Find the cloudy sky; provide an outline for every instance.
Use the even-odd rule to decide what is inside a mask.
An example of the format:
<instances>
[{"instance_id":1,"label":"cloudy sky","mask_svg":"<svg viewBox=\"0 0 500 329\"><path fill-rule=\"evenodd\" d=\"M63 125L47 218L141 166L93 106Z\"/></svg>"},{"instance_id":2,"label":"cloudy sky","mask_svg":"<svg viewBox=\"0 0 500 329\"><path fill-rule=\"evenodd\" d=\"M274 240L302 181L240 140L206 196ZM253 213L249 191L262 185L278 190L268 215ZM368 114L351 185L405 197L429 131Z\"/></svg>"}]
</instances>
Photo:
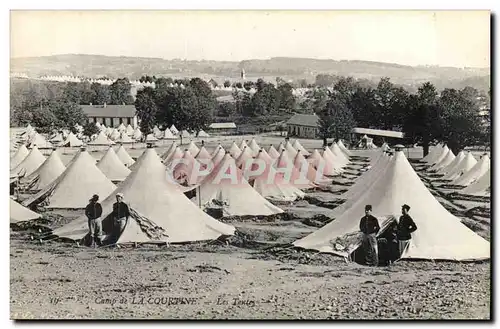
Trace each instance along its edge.
<instances>
[{"instance_id":1,"label":"cloudy sky","mask_svg":"<svg viewBox=\"0 0 500 329\"><path fill-rule=\"evenodd\" d=\"M485 11L210 11L11 11L11 57L25 57L61 54L98 54L116 56L158 57L167 59L180 58L194 60L225 60L264 59L276 56L379 61L412 65L424 65L488 67L490 60L490 13Z\"/></svg>"}]
</instances>

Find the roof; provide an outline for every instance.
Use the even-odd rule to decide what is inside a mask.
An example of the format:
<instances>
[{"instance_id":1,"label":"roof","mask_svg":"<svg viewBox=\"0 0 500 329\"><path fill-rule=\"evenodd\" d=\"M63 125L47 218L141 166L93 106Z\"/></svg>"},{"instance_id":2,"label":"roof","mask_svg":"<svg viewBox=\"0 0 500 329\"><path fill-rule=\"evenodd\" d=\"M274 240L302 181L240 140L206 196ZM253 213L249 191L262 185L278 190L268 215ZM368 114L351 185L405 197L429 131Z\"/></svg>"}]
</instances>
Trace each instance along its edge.
<instances>
[{"instance_id":1,"label":"roof","mask_svg":"<svg viewBox=\"0 0 500 329\"><path fill-rule=\"evenodd\" d=\"M296 114L290 118L287 122L286 124L289 125L297 125L311 127L318 127L319 116L315 115L300 114Z\"/></svg>"},{"instance_id":2,"label":"roof","mask_svg":"<svg viewBox=\"0 0 500 329\"><path fill-rule=\"evenodd\" d=\"M84 113L89 117L110 117L114 118L119 117L128 117L133 118L136 114L136 110L134 105L80 105Z\"/></svg>"},{"instance_id":3,"label":"roof","mask_svg":"<svg viewBox=\"0 0 500 329\"><path fill-rule=\"evenodd\" d=\"M395 131L382 130L365 128L353 128L353 132L358 134L362 134L380 136L395 138L402 138L404 137L404 133Z\"/></svg>"},{"instance_id":4,"label":"roof","mask_svg":"<svg viewBox=\"0 0 500 329\"><path fill-rule=\"evenodd\" d=\"M222 123L213 123L208 127L211 129L232 129L236 128L236 124L233 122L226 122Z\"/></svg>"},{"instance_id":5,"label":"roof","mask_svg":"<svg viewBox=\"0 0 500 329\"><path fill-rule=\"evenodd\" d=\"M224 96L220 96L215 99L219 102L235 102L235 100L233 96L231 95L226 95Z\"/></svg>"}]
</instances>

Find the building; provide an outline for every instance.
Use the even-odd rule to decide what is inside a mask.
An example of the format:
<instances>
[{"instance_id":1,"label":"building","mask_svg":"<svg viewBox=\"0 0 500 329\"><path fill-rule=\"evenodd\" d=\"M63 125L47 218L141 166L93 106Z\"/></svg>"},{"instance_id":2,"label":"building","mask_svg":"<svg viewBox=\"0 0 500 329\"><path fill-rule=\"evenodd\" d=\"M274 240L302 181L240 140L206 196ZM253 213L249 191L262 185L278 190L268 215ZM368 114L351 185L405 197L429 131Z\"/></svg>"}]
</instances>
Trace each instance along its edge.
<instances>
[{"instance_id":1,"label":"building","mask_svg":"<svg viewBox=\"0 0 500 329\"><path fill-rule=\"evenodd\" d=\"M105 124L105 126L110 127L118 127L122 122L126 127L129 123L134 129L138 126L138 120L136 114L136 110L134 105L91 105L80 105L83 111L87 116L90 122Z\"/></svg>"},{"instance_id":2,"label":"building","mask_svg":"<svg viewBox=\"0 0 500 329\"><path fill-rule=\"evenodd\" d=\"M210 124L208 131L213 134L224 135L229 135L234 134L237 132L237 128L235 123L233 122L226 122L222 123L214 123Z\"/></svg>"},{"instance_id":3,"label":"building","mask_svg":"<svg viewBox=\"0 0 500 329\"><path fill-rule=\"evenodd\" d=\"M315 114L311 115L303 114L296 114L288 120L286 124L287 128L288 136L293 137L291 136L306 138L317 138L319 133L319 117Z\"/></svg>"}]
</instances>

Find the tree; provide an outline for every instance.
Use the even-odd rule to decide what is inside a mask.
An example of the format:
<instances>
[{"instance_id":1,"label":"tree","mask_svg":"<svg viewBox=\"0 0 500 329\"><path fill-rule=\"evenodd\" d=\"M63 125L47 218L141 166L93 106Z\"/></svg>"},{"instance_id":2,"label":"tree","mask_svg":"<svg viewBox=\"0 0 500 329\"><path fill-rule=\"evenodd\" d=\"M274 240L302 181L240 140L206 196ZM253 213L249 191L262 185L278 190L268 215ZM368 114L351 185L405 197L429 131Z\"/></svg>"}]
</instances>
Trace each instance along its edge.
<instances>
[{"instance_id":1,"label":"tree","mask_svg":"<svg viewBox=\"0 0 500 329\"><path fill-rule=\"evenodd\" d=\"M264 84L259 86L259 81L257 84L258 91L253 95L253 103L255 110L255 114L264 115L275 112L279 109L280 101L280 92L271 84Z\"/></svg>"},{"instance_id":2,"label":"tree","mask_svg":"<svg viewBox=\"0 0 500 329\"><path fill-rule=\"evenodd\" d=\"M225 80L224 82L224 86L225 88L229 88L231 85L230 81L229 80Z\"/></svg>"},{"instance_id":3,"label":"tree","mask_svg":"<svg viewBox=\"0 0 500 329\"><path fill-rule=\"evenodd\" d=\"M110 92L111 104L119 105L126 104L134 104L133 98L130 93L131 88L131 84L127 78L121 78L112 83L110 87Z\"/></svg>"},{"instance_id":4,"label":"tree","mask_svg":"<svg viewBox=\"0 0 500 329\"><path fill-rule=\"evenodd\" d=\"M442 140L446 141L450 149L456 154L467 146L473 145L482 138L485 129L478 114L479 110L478 95L478 91L470 87L466 87L458 91L454 89L447 89L443 90L438 102L442 118Z\"/></svg>"},{"instance_id":5,"label":"tree","mask_svg":"<svg viewBox=\"0 0 500 329\"><path fill-rule=\"evenodd\" d=\"M292 86L288 83L284 83L284 84L279 85L278 89L280 102L279 107L282 108L291 110L296 108L296 99L294 95L293 94L293 90Z\"/></svg>"},{"instance_id":6,"label":"tree","mask_svg":"<svg viewBox=\"0 0 500 329\"><path fill-rule=\"evenodd\" d=\"M334 84L336 80L335 76L330 75L326 74L318 74L315 79L315 85L318 87L330 87Z\"/></svg>"},{"instance_id":7,"label":"tree","mask_svg":"<svg viewBox=\"0 0 500 329\"><path fill-rule=\"evenodd\" d=\"M91 103L97 105L109 104L111 103L110 90L109 86L94 82L94 83L91 84L91 91L93 92L92 99Z\"/></svg>"},{"instance_id":8,"label":"tree","mask_svg":"<svg viewBox=\"0 0 500 329\"><path fill-rule=\"evenodd\" d=\"M307 88L308 84L306 79L300 79L297 83L298 87L301 88Z\"/></svg>"},{"instance_id":9,"label":"tree","mask_svg":"<svg viewBox=\"0 0 500 329\"><path fill-rule=\"evenodd\" d=\"M87 118L79 104L78 104L64 100L53 100L48 102L47 106L48 106L57 119L55 123L57 128L61 129L66 128L70 130L74 133L78 133L75 127L78 123L78 125L83 125L87 122L88 118Z\"/></svg>"},{"instance_id":10,"label":"tree","mask_svg":"<svg viewBox=\"0 0 500 329\"><path fill-rule=\"evenodd\" d=\"M330 125L329 132L336 142L340 139L349 139L353 129L356 124L351 110L347 106L344 99L335 94L332 94L322 114L324 116L328 116Z\"/></svg>"},{"instance_id":11,"label":"tree","mask_svg":"<svg viewBox=\"0 0 500 329\"><path fill-rule=\"evenodd\" d=\"M428 154L430 142L436 139L441 139L442 123L440 112L437 102L437 93L433 83L427 82L418 88L418 94L409 96L408 107L409 114L406 118L403 128L406 138L412 142L412 143L421 142L423 146L424 156Z\"/></svg>"},{"instance_id":12,"label":"tree","mask_svg":"<svg viewBox=\"0 0 500 329\"><path fill-rule=\"evenodd\" d=\"M245 90L249 91L253 88L255 87L255 83L252 81L245 81L243 85L243 86L245 89Z\"/></svg>"},{"instance_id":13,"label":"tree","mask_svg":"<svg viewBox=\"0 0 500 329\"><path fill-rule=\"evenodd\" d=\"M135 106L138 119L140 120L140 129L143 135L144 139L151 133L154 127L157 114L158 110L155 100L155 90L150 87L146 87L145 89L139 90L136 96Z\"/></svg>"},{"instance_id":14,"label":"tree","mask_svg":"<svg viewBox=\"0 0 500 329\"><path fill-rule=\"evenodd\" d=\"M89 122L83 126L83 135L90 137L94 135L99 133L100 131L96 124L93 122Z\"/></svg>"},{"instance_id":15,"label":"tree","mask_svg":"<svg viewBox=\"0 0 500 329\"><path fill-rule=\"evenodd\" d=\"M234 115L236 112L236 108L234 103L226 102L222 102L218 104L218 107L217 116L229 117Z\"/></svg>"},{"instance_id":16,"label":"tree","mask_svg":"<svg viewBox=\"0 0 500 329\"><path fill-rule=\"evenodd\" d=\"M358 87L352 96L348 106L351 110L354 118L357 123L360 127L371 128L373 127L373 123L377 121L375 109L375 94L374 90L370 88L366 88Z\"/></svg>"}]
</instances>

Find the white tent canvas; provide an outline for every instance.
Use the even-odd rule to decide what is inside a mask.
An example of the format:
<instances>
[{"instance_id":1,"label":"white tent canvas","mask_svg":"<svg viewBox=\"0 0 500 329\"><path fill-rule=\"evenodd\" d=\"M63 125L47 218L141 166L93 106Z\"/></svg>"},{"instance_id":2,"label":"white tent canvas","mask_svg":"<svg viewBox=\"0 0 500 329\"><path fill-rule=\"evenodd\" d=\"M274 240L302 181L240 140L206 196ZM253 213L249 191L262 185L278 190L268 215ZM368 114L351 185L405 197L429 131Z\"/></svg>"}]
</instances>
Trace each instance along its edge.
<instances>
[{"instance_id":1,"label":"white tent canvas","mask_svg":"<svg viewBox=\"0 0 500 329\"><path fill-rule=\"evenodd\" d=\"M453 181L452 184L456 185L467 186L476 181L489 171L490 165L490 159L488 155L484 154L481 158L470 170L466 172L461 176Z\"/></svg>"},{"instance_id":2,"label":"white tent canvas","mask_svg":"<svg viewBox=\"0 0 500 329\"><path fill-rule=\"evenodd\" d=\"M251 152L252 150L252 155L253 157L257 156L261 148L257 143L255 139L253 138L250 143L249 145Z\"/></svg>"},{"instance_id":3,"label":"white tent canvas","mask_svg":"<svg viewBox=\"0 0 500 329\"><path fill-rule=\"evenodd\" d=\"M348 157L352 156L352 154L345 146L342 141L343 140L339 140L337 144L338 146L344 154ZM384 145L388 147L386 143L383 144L386 144ZM383 146L382 148L384 150L385 150Z\"/></svg>"},{"instance_id":4,"label":"white tent canvas","mask_svg":"<svg viewBox=\"0 0 500 329\"><path fill-rule=\"evenodd\" d=\"M122 123L118 126L117 130L120 132L126 132L127 127Z\"/></svg>"},{"instance_id":5,"label":"white tent canvas","mask_svg":"<svg viewBox=\"0 0 500 329\"><path fill-rule=\"evenodd\" d=\"M122 181L129 175L131 171L123 164L113 149L110 147L100 161L98 162L97 166L101 171L109 179L113 182L118 182Z\"/></svg>"},{"instance_id":6,"label":"white tent canvas","mask_svg":"<svg viewBox=\"0 0 500 329\"><path fill-rule=\"evenodd\" d=\"M171 132L175 135L177 135L179 132L177 128L176 129L175 125L172 124L170 128L169 128Z\"/></svg>"},{"instance_id":7,"label":"white tent canvas","mask_svg":"<svg viewBox=\"0 0 500 329\"><path fill-rule=\"evenodd\" d=\"M472 168L477 162L470 152L467 152L467 153L463 158L455 167L450 170L448 174L443 177L443 179L449 180L453 180L459 177Z\"/></svg>"},{"instance_id":8,"label":"white tent canvas","mask_svg":"<svg viewBox=\"0 0 500 329\"><path fill-rule=\"evenodd\" d=\"M444 147L439 150L436 151L436 155L429 161L428 162L429 165L434 166L440 163L448 154L450 150L449 149L446 144Z\"/></svg>"},{"instance_id":9,"label":"white tent canvas","mask_svg":"<svg viewBox=\"0 0 500 329\"><path fill-rule=\"evenodd\" d=\"M164 132L163 137L165 139L176 139L177 137L171 132L169 128L166 128Z\"/></svg>"},{"instance_id":10,"label":"white tent canvas","mask_svg":"<svg viewBox=\"0 0 500 329\"><path fill-rule=\"evenodd\" d=\"M101 131L94 140L93 140L86 144L90 145L101 146L105 146L114 145L115 143L110 139Z\"/></svg>"},{"instance_id":11,"label":"white tent canvas","mask_svg":"<svg viewBox=\"0 0 500 329\"><path fill-rule=\"evenodd\" d=\"M295 150L300 151L303 156L309 156L310 154L301 144L298 139L296 139L293 144L292 146Z\"/></svg>"},{"instance_id":12,"label":"white tent canvas","mask_svg":"<svg viewBox=\"0 0 500 329\"><path fill-rule=\"evenodd\" d=\"M433 166L429 169L432 170L439 170L444 167L450 164L455 158L455 156L452 151L448 149L448 151L446 155L438 162Z\"/></svg>"},{"instance_id":13,"label":"white tent canvas","mask_svg":"<svg viewBox=\"0 0 500 329\"><path fill-rule=\"evenodd\" d=\"M10 202L9 207L10 205L10 223L16 223L23 222L36 219L41 217L41 215L36 213L25 207L13 200L9 198Z\"/></svg>"},{"instance_id":14,"label":"white tent canvas","mask_svg":"<svg viewBox=\"0 0 500 329\"><path fill-rule=\"evenodd\" d=\"M123 144L131 144L136 142L129 136L124 132L122 132L121 131L120 136L116 141L116 143Z\"/></svg>"},{"instance_id":15,"label":"white tent canvas","mask_svg":"<svg viewBox=\"0 0 500 329\"><path fill-rule=\"evenodd\" d=\"M202 130L201 129L198 133L198 137L202 138L206 138L210 137L210 135L204 131Z\"/></svg>"},{"instance_id":16,"label":"white tent canvas","mask_svg":"<svg viewBox=\"0 0 500 329\"><path fill-rule=\"evenodd\" d=\"M191 135L188 131L184 130L183 129L180 133L180 136L182 136L182 138L190 138L191 136Z\"/></svg>"},{"instance_id":17,"label":"white tent canvas","mask_svg":"<svg viewBox=\"0 0 500 329\"><path fill-rule=\"evenodd\" d=\"M114 141L118 139L119 137L120 139L120 133L116 128L114 129L113 130L109 136L110 139Z\"/></svg>"},{"instance_id":18,"label":"white tent canvas","mask_svg":"<svg viewBox=\"0 0 500 329\"><path fill-rule=\"evenodd\" d=\"M64 138L62 134L60 133L56 133L58 134L53 135L50 139L51 142L57 144L59 144L64 141Z\"/></svg>"},{"instance_id":19,"label":"white tent canvas","mask_svg":"<svg viewBox=\"0 0 500 329\"><path fill-rule=\"evenodd\" d=\"M138 127L134 130L134 132L132 136L135 140L140 140L142 137L142 133Z\"/></svg>"},{"instance_id":20,"label":"white tent canvas","mask_svg":"<svg viewBox=\"0 0 500 329\"><path fill-rule=\"evenodd\" d=\"M134 134L134 130L132 126L129 123L126 128L126 131L125 131L128 136L132 136Z\"/></svg>"},{"instance_id":21,"label":"white tent canvas","mask_svg":"<svg viewBox=\"0 0 500 329\"><path fill-rule=\"evenodd\" d=\"M66 168L60 158L56 150L54 149L50 156L45 160L41 166L30 175L20 180L27 190L36 191L41 190L50 184L62 174Z\"/></svg>"},{"instance_id":22,"label":"white tent canvas","mask_svg":"<svg viewBox=\"0 0 500 329\"><path fill-rule=\"evenodd\" d=\"M84 144L83 143L80 139L78 139L71 131L66 138L59 146L66 147L80 147Z\"/></svg>"},{"instance_id":23,"label":"white tent canvas","mask_svg":"<svg viewBox=\"0 0 500 329\"><path fill-rule=\"evenodd\" d=\"M273 145L271 145L268 150L268 152L269 156L270 156L275 159L277 159L280 155L280 154Z\"/></svg>"},{"instance_id":24,"label":"white tent canvas","mask_svg":"<svg viewBox=\"0 0 500 329\"><path fill-rule=\"evenodd\" d=\"M453 172L453 171L458 164L464 159L466 154L465 153L464 151L460 151L452 162L446 166L442 168L438 171L438 173L443 174L447 174Z\"/></svg>"},{"instance_id":25,"label":"white tent canvas","mask_svg":"<svg viewBox=\"0 0 500 329\"><path fill-rule=\"evenodd\" d=\"M75 157L64 172L52 183L33 196L22 203L23 205L28 206L35 203L44 206L48 209L64 209L68 208L73 209L82 209L87 206L89 198L96 193L102 199L106 197L115 190L116 186L99 170L95 164L95 160L86 150L81 150Z\"/></svg>"},{"instance_id":26,"label":"white tent canvas","mask_svg":"<svg viewBox=\"0 0 500 329\"><path fill-rule=\"evenodd\" d=\"M42 165L46 159L38 149L35 145L31 150L24 160L20 163L12 170L11 169L10 175L13 176L17 175L26 177L30 175Z\"/></svg>"},{"instance_id":27,"label":"white tent canvas","mask_svg":"<svg viewBox=\"0 0 500 329\"><path fill-rule=\"evenodd\" d=\"M193 141L191 141L187 148L192 155L197 155L200 150L197 146Z\"/></svg>"},{"instance_id":28,"label":"white tent canvas","mask_svg":"<svg viewBox=\"0 0 500 329\"><path fill-rule=\"evenodd\" d=\"M475 182L463 189L458 193L462 194L471 195L482 196L486 196L490 194L491 175L490 168L486 173Z\"/></svg>"},{"instance_id":29,"label":"white tent canvas","mask_svg":"<svg viewBox=\"0 0 500 329\"><path fill-rule=\"evenodd\" d=\"M443 144L439 144L434 147L431 147L428 154L420 160L423 162L430 163L434 163L433 160L438 154L441 154L443 148Z\"/></svg>"},{"instance_id":30,"label":"white tent canvas","mask_svg":"<svg viewBox=\"0 0 500 329\"><path fill-rule=\"evenodd\" d=\"M295 242L294 246L326 252L338 253L346 257L346 252L339 252L334 246L338 238L358 232L360 219L364 214L364 206L368 204L373 205L373 215L379 219L388 216L399 216L403 203L413 206L410 213L418 228L412 235L412 239L408 248L401 258L456 260L469 260L486 259L490 257L490 246L488 242L461 223L459 219L447 211L430 193L413 169L402 152L398 150L390 161L383 176L360 197L355 204L330 223L313 233Z\"/></svg>"},{"instance_id":31,"label":"white tent canvas","mask_svg":"<svg viewBox=\"0 0 500 329\"><path fill-rule=\"evenodd\" d=\"M174 141L167 150L162 154L160 158L163 160L167 159L177 148L178 146L178 144Z\"/></svg>"},{"instance_id":32,"label":"white tent canvas","mask_svg":"<svg viewBox=\"0 0 500 329\"><path fill-rule=\"evenodd\" d=\"M10 168L12 169L16 167L28 156L29 152L25 145L23 143L18 149L14 155L10 160Z\"/></svg>"},{"instance_id":33,"label":"white tent canvas","mask_svg":"<svg viewBox=\"0 0 500 329\"><path fill-rule=\"evenodd\" d=\"M223 159L206 178L202 181L198 190L200 200L203 206L207 206L215 200L224 204L223 209L224 216L242 216L251 215L256 216L260 215L265 216L281 213L284 211L269 202L252 187L243 176L242 171L237 168L235 161L229 154L226 154Z\"/></svg>"},{"instance_id":34,"label":"white tent canvas","mask_svg":"<svg viewBox=\"0 0 500 329\"><path fill-rule=\"evenodd\" d=\"M123 164L127 167L129 167L135 163L135 162L131 156L128 153L123 145L120 145L120 146L117 151L116 154Z\"/></svg>"},{"instance_id":35,"label":"white tent canvas","mask_svg":"<svg viewBox=\"0 0 500 329\"><path fill-rule=\"evenodd\" d=\"M155 142L159 140L153 135L155 134L148 134L146 138L146 142Z\"/></svg>"},{"instance_id":36,"label":"white tent canvas","mask_svg":"<svg viewBox=\"0 0 500 329\"><path fill-rule=\"evenodd\" d=\"M113 194L102 202L103 210L103 218L109 217L112 211L113 204L117 193L123 193L127 203L132 211L139 215L130 219L124 231L116 243L139 242L144 242L148 240L160 240L174 243L210 240L216 239L222 235L226 236L233 235L235 230L232 226L219 222L205 213L194 204L178 189L177 185L167 182L165 174L165 169L154 149L150 148L146 150L137 161L135 169ZM66 226L53 232L59 236L80 239L85 235L81 228L86 226L87 218L83 216ZM145 239L147 233L142 231L137 221L142 221L146 219L163 230L168 236Z\"/></svg>"},{"instance_id":37,"label":"white tent canvas","mask_svg":"<svg viewBox=\"0 0 500 329\"><path fill-rule=\"evenodd\" d=\"M242 151L241 150L235 142L233 140L233 142L229 150L229 152L233 158L237 159L240 155Z\"/></svg>"},{"instance_id":38,"label":"white tent canvas","mask_svg":"<svg viewBox=\"0 0 500 329\"><path fill-rule=\"evenodd\" d=\"M53 147L52 143L46 140L41 134L36 133L29 139L28 143L28 147L32 148L33 147L35 146L40 149L44 149L51 148Z\"/></svg>"}]
</instances>

